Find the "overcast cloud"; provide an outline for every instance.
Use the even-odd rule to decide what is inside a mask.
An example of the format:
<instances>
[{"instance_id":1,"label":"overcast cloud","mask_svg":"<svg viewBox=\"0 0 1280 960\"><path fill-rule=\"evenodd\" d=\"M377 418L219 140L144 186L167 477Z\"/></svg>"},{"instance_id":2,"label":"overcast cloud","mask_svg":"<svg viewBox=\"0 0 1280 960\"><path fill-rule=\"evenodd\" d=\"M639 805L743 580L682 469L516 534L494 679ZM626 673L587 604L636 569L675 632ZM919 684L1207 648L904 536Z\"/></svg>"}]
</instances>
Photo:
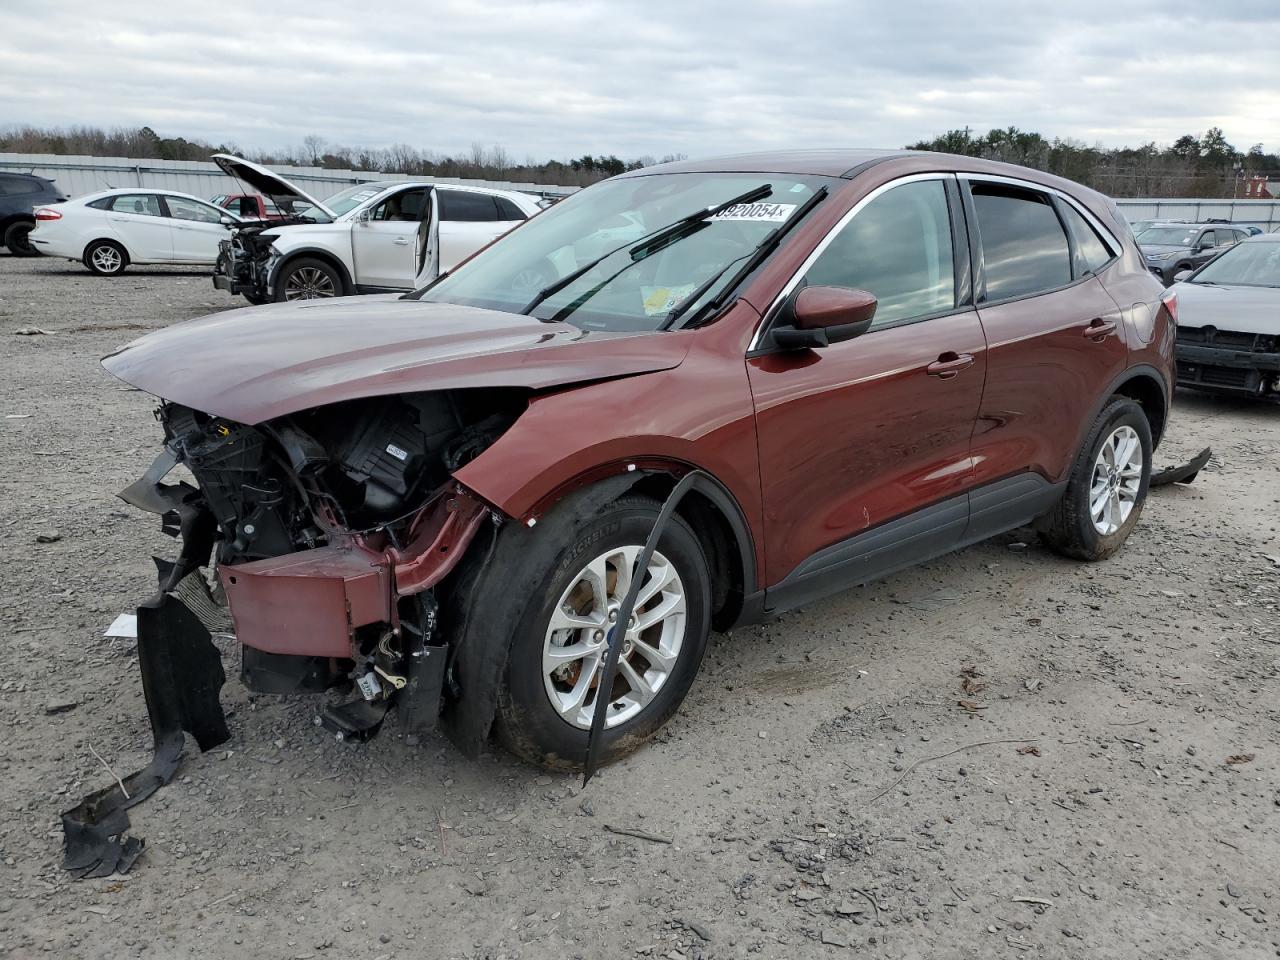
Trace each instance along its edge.
<instances>
[{"instance_id":1,"label":"overcast cloud","mask_svg":"<svg viewBox=\"0 0 1280 960\"><path fill-rule=\"evenodd\" d=\"M163 136L189 136L248 149L296 146L309 133L349 146L385 146L398 141L441 153L465 151L473 141L503 145L516 160L612 152L626 158L682 153L694 156L791 145L896 147L955 128L1009 126L1111 146L1170 141L1217 125L1240 150L1256 142L1280 151L1280 3L1241 5L1239 14L1211 12L1212 5L1127 2L1026 3L820 2L504 2L355 3L332 0L227 0L201 4L153 0L0 0L0 124L152 126Z\"/></svg>"}]
</instances>

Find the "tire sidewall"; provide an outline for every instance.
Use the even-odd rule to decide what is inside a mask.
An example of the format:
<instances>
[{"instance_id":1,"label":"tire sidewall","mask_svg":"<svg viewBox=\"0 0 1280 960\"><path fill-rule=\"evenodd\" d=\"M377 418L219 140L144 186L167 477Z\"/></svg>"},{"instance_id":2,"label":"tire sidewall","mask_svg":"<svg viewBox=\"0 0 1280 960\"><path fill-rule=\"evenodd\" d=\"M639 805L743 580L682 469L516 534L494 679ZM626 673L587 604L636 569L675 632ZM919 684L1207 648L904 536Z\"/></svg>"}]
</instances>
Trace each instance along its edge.
<instances>
[{"instance_id":1,"label":"tire sidewall","mask_svg":"<svg viewBox=\"0 0 1280 960\"><path fill-rule=\"evenodd\" d=\"M564 720L553 707L544 688L542 661L546 632L553 609L572 579L594 558L613 548L644 544L658 516L658 504L633 500L614 504L581 528L540 581L535 597L515 627L502 687L498 699L498 732L509 748L520 755L549 766L578 766L585 753L588 733ZM697 674L707 646L710 626L710 582L706 560L697 538L680 517L674 517L658 544L658 551L676 567L686 594L686 631L676 668L650 704L629 721L605 730L602 754L606 761L625 754L653 735L679 707Z\"/></svg>"},{"instance_id":2,"label":"tire sidewall","mask_svg":"<svg viewBox=\"0 0 1280 960\"><path fill-rule=\"evenodd\" d=\"M11 224L6 228L2 239L10 254L16 257L32 257L40 255L40 251L31 244L29 237L35 226L35 222L19 220Z\"/></svg>"},{"instance_id":3,"label":"tire sidewall","mask_svg":"<svg viewBox=\"0 0 1280 960\"><path fill-rule=\"evenodd\" d=\"M328 263L319 259L307 257L300 257L287 263L279 270L272 294L273 302L286 302L286 290L289 278L298 270L309 267L320 269L326 273L333 281L335 290L335 297L345 296L345 287L340 273Z\"/></svg>"},{"instance_id":4,"label":"tire sidewall","mask_svg":"<svg viewBox=\"0 0 1280 960\"><path fill-rule=\"evenodd\" d=\"M1141 406L1136 401L1118 397L1105 407L1094 426L1072 479L1068 495L1076 498L1072 512L1078 541L1087 553L1098 558L1104 558L1117 552L1139 520L1148 492L1152 465L1153 445L1149 422ZM1111 535L1101 535L1094 526L1090 509L1090 493L1094 465L1104 442L1123 424L1132 427L1138 435L1142 447L1143 467L1139 488L1132 511L1123 524Z\"/></svg>"},{"instance_id":5,"label":"tire sidewall","mask_svg":"<svg viewBox=\"0 0 1280 960\"><path fill-rule=\"evenodd\" d=\"M114 241L104 240L100 240L90 243L86 248L83 258L84 265L92 272L99 276L110 277L117 276L123 272L128 263L128 255L122 246ZM109 247L115 250L120 258L120 265L115 271L104 271L95 265L92 258L94 251L103 247Z\"/></svg>"}]
</instances>

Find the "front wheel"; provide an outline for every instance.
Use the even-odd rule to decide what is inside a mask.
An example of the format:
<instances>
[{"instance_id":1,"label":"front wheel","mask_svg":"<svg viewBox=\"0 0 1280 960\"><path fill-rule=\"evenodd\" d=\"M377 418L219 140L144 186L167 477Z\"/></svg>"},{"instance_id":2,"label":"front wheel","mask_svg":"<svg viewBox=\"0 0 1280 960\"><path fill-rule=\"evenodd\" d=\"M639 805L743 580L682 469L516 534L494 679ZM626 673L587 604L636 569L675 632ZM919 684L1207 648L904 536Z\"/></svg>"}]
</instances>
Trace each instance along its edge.
<instances>
[{"instance_id":1,"label":"front wheel","mask_svg":"<svg viewBox=\"0 0 1280 960\"><path fill-rule=\"evenodd\" d=\"M658 516L660 505L646 498L626 497L611 504L571 533L572 541L559 546L542 577L530 615L511 625L513 640L498 705L495 729L501 744L522 758L551 768L576 769L583 760L597 698L609 697L601 758L608 763L634 750L661 728L681 704L700 667L710 629L710 581L706 560L696 535L678 516L668 526L645 570L633 617L625 629L617 676L607 693L600 686L610 633L617 628L617 611L631 583L634 565Z\"/></svg>"},{"instance_id":2,"label":"front wheel","mask_svg":"<svg viewBox=\"0 0 1280 960\"><path fill-rule=\"evenodd\" d=\"M276 302L338 297L345 293L339 272L323 260L312 258L301 258L285 265L275 283L274 298Z\"/></svg>"},{"instance_id":3,"label":"front wheel","mask_svg":"<svg viewBox=\"0 0 1280 960\"><path fill-rule=\"evenodd\" d=\"M1111 399L1097 417L1073 466L1064 495L1056 509L1046 517L1042 529L1042 537L1052 549L1066 556L1087 561L1105 559L1118 551L1138 521L1148 492L1152 455L1152 440L1149 422L1143 408L1132 399L1116 396Z\"/></svg>"}]
</instances>

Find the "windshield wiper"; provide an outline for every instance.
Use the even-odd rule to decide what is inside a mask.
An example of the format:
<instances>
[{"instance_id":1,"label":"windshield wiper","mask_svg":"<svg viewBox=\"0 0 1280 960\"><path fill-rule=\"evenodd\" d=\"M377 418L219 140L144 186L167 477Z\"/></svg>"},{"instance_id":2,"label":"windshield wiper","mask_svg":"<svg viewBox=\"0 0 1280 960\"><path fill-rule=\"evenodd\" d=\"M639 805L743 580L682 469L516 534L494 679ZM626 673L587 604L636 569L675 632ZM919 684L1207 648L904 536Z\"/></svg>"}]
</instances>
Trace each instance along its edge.
<instances>
[{"instance_id":1,"label":"windshield wiper","mask_svg":"<svg viewBox=\"0 0 1280 960\"><path fill-rule=\"evenodd\" d=\"M771 184L763 184L718 205L701 209L678 220L641 237L638 242L630 241L617 247L590 261L585 265L541 289L519 312L527 316L544 301L569 285L609 258L622 251L630 248L633 263L640 260L671 242L680 234L692 227L736 205L763 199L772 193Z\"/></svg>"},{"instance_id":2,"label":"windshield wiper","mask_svg":"<svg viewBox=\"0 0 1280 960\"><path fill-rule=\"evenodd\" d=\"M708 300L689 320L685 326L694 326L700 318L719 308L728 294L776 249L782 238L793 226L801 221L827 194L827 188L822 186L786 220L769 233L750 254L747 261L717 295ZM662 324L662 329L671 329L678 319L715 285L718 280L736 263L744 258L740 257L731 261L705 281L669 313Z\"/></svg>"}]
</instances>

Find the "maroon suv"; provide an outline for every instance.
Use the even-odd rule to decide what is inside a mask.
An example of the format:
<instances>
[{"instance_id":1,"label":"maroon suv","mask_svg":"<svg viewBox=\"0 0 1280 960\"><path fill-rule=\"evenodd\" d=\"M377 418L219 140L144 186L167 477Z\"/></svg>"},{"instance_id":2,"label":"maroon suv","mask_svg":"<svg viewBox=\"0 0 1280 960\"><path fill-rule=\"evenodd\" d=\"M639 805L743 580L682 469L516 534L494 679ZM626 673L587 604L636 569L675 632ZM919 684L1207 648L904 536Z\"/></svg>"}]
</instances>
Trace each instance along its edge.
<instances>
[{"instance_id":1,"label":"maroon suv","mask_svg":"<svg viewBox=\"0 0 1280 960\"><path fill-rule=\"evenodd\" d=\"M598 699L603 697L605 760L639 745L672 715L695 679L711 630L751 622L1028 523L1062 554L1093 561L1115 553L1137 523L1172 391L1173 299L1151 275L1114 203L1085 187L1028 169L942 154L815 149L666 164L603 181L540 214L431 285L406 296L315 301L242 309L175 326L141 339L103 361L108 371L159 398L166 447L152 469L122 496L161 515L184 546L139 617L149 707L212 743L222 722L207 715L223 676L204 634L225 602L243 651L242 680L254 689L286 693L335 691L317 719L343 737L368 737L394 706L405 731L443 725L469 753L493 733L516 754L544 764L580 764ZM642 566L641 551L673 486L693 470L697 479ZM199 484L162 482L181 463ZM160 616L178 598L200 616ZM636 577L635 614L617 621ZM613 643L618 669L600 669Z\"/></svg>"}]
</instances>

